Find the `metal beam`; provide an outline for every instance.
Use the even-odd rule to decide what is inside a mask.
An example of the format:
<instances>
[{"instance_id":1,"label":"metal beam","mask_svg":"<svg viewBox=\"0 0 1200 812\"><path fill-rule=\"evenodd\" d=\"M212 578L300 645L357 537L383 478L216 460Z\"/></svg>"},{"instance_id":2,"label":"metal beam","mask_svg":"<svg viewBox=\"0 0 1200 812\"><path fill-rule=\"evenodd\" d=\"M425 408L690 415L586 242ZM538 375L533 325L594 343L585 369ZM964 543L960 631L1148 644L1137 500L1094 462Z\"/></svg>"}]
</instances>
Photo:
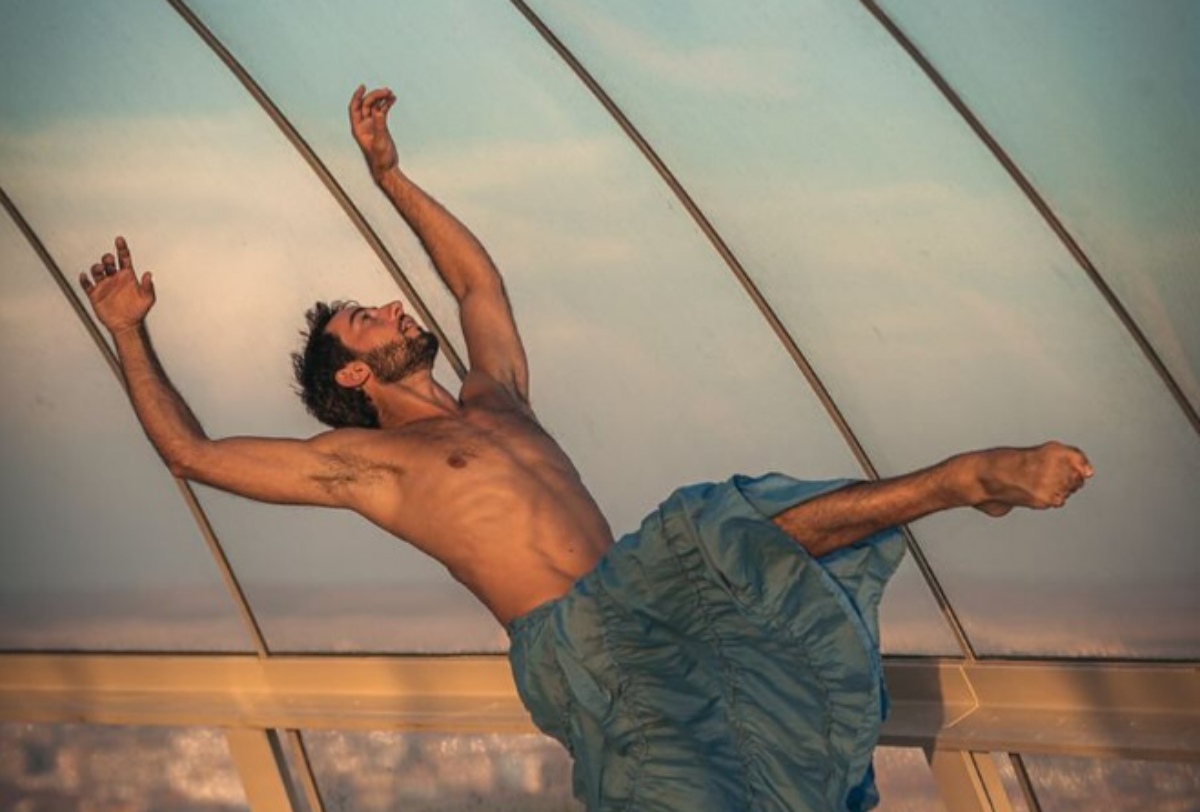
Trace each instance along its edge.
<instances>
[{"instance_id":1,"label":"metal beam","mask_svg":"<svg viewBox=\"0 0 1200 812\"><path fill-rule=\"evenodd\" d=\"M886 743L963 751L994 751L1200 762L1200 669L1193 664L994 662L940 662L892 660L885 667L895 709L884 730Z\"/></svg>"},{"instance_id":2,"label":"metal beam","mask_svg":"<svg viewBox=\"0 0 1200 812\"><path fill-rule=\"evenodd\" d=\"M307 748L298 730L287 730L286 735L286 743L292 758L292 763L296 773L295 778L300 784L300 789L306 801L309 812L325 812L325 805L318 787Z\"/></svg>"},{"instance_id":3,"label":"metal beam","mask_svg":"<svg viewBox=\"0 0 1200 812\"><path fill-rule=\"evenodd\" d=\"M228 729L225 733L230 752L242 782L251 812L299 812L300 807L293 803L293 795L287 783L287 772L277 736L271 731L259 729Z\"/></svg>"},{"instance_id":4,"label":"metal beam","mask_svg":"<svg viewBox=\"0 0 1200 812\"><path fill-rule=\"evenodd\" d=\"M273 657L265 659L243 655L188 656L158 655L9 655L0 657L0 721L59 722L155 725L196 725L296 729L385 729L463 731L532 731L532 725L518 699L506 659L494 656L440 658L414 657Z\"/></svg>"},{"instance_id":5,"label":"metal beam","mask_svg":"<svg viewBox=\"0 0 1200 812\"><path fill-rule=\"evenodd\" d=\"M216 725L233 728L342 729L532 732L533 728L517 696L504 656L424 657L343 657L219 655L0 655L0 721L159 725ZM983 662L891 659L884 664L892 702L881 743L953 751L992 751L1200 762L1200 669L1194 664Z\"/></svg>"},{"instance_id":6,"label":"metal beam","mask_svg":"<svg viewBox=\"0 0 1200 812\"><path fill-rule=\"evenodd\" d=\"M1042 805L1025 766L1023 757L1018 753L1008 753L1007 757L1014 772L1028 812L1042 812Z\"/></svg>"},{"instance_id":7,"label":"metal beam","mask_svg":"<svg viewBox=\"0 0 1200 812\"><path fill-rule=\"evenodd\" d=\"M946 808L958 812L1012 812L1012 807L1002 786L998 772L989 754L946 750L927 750L926 755Z\"/></svg>"},{"instance_id":8,"label":"metal beam","mask_svg":"<svg viewBox=\"0 0 1200 812\"><path fill-rule=\"evenodd\" d=\"M978 752L971 752L971 757L974 768L982 784L987 797L995 812L1013 812L1013 808L1003 784L998 766L990 753Z\"/></svg>"}]
</instances>

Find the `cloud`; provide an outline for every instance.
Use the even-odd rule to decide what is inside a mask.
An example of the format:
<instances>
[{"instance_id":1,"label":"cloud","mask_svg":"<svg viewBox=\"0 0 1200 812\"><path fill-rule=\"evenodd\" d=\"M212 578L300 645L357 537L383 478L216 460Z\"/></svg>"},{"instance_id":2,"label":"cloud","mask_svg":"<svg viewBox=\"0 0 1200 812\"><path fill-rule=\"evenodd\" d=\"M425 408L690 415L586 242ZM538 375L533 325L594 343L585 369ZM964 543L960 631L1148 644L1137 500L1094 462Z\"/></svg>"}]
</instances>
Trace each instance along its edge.
<instances>
[{"instance_id":1,"label":"cloud","mask_svg":"<svg viewBox=\"0 0 1200 812\"><path fill-rule=\"evenodd\" d=\"M704 45L683 45L639 30L595 9L578 4L562 13L575 15L575 27L598 41L598 47L612 63L627 65L626 71L648 83L659 82L677 89L705 95L735 96L753 100L792 101L804 94L804 82L797 74L796 62L800 57L796 51L767 46L751 47L720 44Z\"/></svg>"}]
</instances>

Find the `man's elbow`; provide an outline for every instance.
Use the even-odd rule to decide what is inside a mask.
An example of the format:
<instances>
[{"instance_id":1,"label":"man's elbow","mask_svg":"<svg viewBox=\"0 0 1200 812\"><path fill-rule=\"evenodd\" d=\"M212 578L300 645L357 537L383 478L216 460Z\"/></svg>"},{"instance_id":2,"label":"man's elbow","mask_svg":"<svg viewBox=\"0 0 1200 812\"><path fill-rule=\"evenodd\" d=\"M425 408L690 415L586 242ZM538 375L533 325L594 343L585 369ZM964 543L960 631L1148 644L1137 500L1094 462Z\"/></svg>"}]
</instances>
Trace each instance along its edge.
<instances>
[{"instance_id":1,"label":"man's elbow","mask_svg":"<svg viewBox=\"0 0 1200 812\"><path fill-rule=\"evenodd\" d=\"M159 449L159 453L171 474L175 477L182 479L202 481L204 468L204 442L184 444L177 444Z\"/></svg>"},{"instance_id":2,"label":"man's elbow","mask_svg":"<svg viewBox=\"0 0 1200 812\"><path fill-rule=\"evenodd\" d=\"M168 469L175 478L190 480L196 479L195 470L184 462L178 459L168 458L166 461Z\"/></svg>"},{"instance_id":3,"label":"man's elbow","mask_svg":"<svg viewBox=\"0 0 1200 812\"><path fill-rule=\"evenodd\" d=\"M195 479L195 469L185 457L175 454L163 454L162 457L166 465L172 476L182 479Z\"/></svg>"}]
</instances>

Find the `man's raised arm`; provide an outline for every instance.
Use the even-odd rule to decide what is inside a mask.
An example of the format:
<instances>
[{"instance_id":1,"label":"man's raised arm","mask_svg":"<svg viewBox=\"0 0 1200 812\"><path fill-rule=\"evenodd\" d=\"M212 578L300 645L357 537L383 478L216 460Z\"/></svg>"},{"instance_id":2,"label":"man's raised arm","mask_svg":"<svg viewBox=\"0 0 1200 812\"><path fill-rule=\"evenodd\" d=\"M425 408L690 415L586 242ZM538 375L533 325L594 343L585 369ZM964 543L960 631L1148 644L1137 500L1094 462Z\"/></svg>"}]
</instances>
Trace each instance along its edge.
<instances>
[{"instance_id":1,"label":"man's raised arm","mask_svg":"<svg viewBox=\"0 0 1200 812\"><path fill-rule=\"evenodd\" d=\"M116 237L116 257L108 253L79 278L98 318L113 337L130 400L147 435L173 474L264 501L339 506L348 506L350 477L338 475L336 446L344 444L328 435L305 441L247 438L209 439L189 407L168 379L154 351L144 321L155 302L155 289L149 272L137 279L126 240Z\"/></svg>"},{"instance_id":2,"label":"man's raised arm","mask_svg":"<svg viewBox=\"0 0 1200 812\"><path fill-rule=\"evenodd\" d=\"M387 116L397 97L388 89L376 89L368 93L361 85L350 100L349 112L352 132L364 155L373 178L420 240L438 272L458 302L472 372L483 372L524 401L528 401L528 373L526 357L499 272L485 249L469 229L400 170L396 147L388 129Z\"/></svg>"}]
</instances>

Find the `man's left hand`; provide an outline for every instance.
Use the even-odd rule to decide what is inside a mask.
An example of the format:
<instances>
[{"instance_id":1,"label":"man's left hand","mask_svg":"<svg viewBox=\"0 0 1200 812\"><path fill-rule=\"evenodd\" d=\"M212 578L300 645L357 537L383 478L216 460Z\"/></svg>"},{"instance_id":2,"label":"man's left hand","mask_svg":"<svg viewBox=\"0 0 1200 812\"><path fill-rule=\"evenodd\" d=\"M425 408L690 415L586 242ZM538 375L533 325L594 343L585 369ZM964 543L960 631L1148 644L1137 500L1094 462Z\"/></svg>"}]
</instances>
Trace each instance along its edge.
<instances>
[{"instance_id":1,"label":"man's left hand","mask_svg":"<svg viewBox=\"0 0 1200 812\"><path fill-rule=\"evenodd\" d=\"M388 128L387 115L397 98L389 88L381 88L366 92L365 86L360 85L353 94L349 107L351 130L367 161L372 176L377 182L398 165L397 150Z\"/></svg>"}]
</instances>

